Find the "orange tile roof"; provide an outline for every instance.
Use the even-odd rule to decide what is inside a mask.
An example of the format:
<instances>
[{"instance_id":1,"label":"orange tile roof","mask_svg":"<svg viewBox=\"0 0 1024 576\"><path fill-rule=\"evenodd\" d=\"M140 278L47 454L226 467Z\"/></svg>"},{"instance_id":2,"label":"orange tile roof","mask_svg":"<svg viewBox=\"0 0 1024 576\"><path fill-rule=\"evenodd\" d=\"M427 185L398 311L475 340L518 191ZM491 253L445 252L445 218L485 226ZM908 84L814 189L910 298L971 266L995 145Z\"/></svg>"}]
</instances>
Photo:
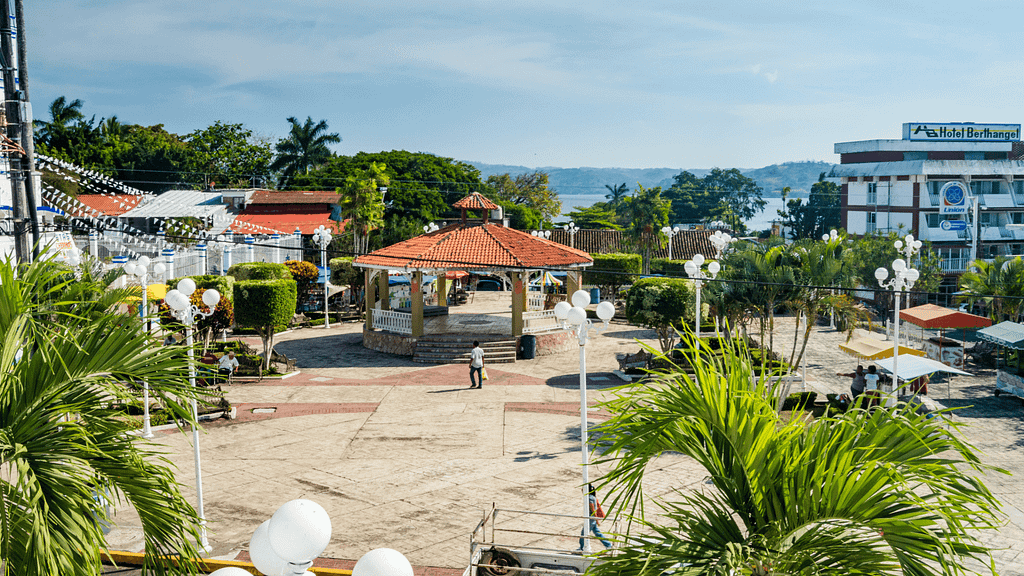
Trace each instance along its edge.
<instances>
[{"instance_id":1,"label":"orange tile roof","mask_svg":"<svg viewBox=\"0 0 1024 576\"><path fill-rule=\"evenodd\" d=\"M485 268L519 269L563 268L592 265L593 261L588 253L497 224L465 225L459 223L381 249L355 259L357 265L394 268L445 269Z\"/></svg>"},{"instance_id":2,"label":"orange tile roof","mask_svg":"<svg viewBox=\"0 0 1024 576\"><path fill-rule=\"evenodd\" d=\"M311 235L321 224L335 232L342 223L330 219L332 209L313 206L291 206L287 207L272 205L250 206L236 217L230 227L234 232L255 233L276 233L291 234L298 228L303 235Z\"/></svg>"},{"instance_id":3,"label":"orange tile roof","mask_svg":"<svg viewBox=\"0 0 1024 576\"><path fill-rule=\"evenodd\" d=\"M453 204L454 208L462 209L479 210L485 209L490 210L498 209L498 205L493 202L478 192L475 192Z\"/></svg>"},{"instance_id":4,"label":"orange tile roof","mask_svg":"<svg viewBox=\"0 0 1024 576\"><path fill-rule=\"evenodd\" d=\"M257 190L249 201L249 205L286 204L336 204L339 199L339 193L332 191L283 191Z\"/></svg>"},{"instance_id":5,"label":"orange tile roof","mask_svg":"<svg viewBox=\"0 0 1024 576\"><path fill-rule=\"evenodd\" d=\"M97 194L81 194L76 198L80 203L93 210L105 216L119 216L124 214L138 205L142 199L142 195L124 194L113 195ZM70 211L70 215L75 217L96 216L96 214L77 208Z\"/></svg>"}]
</instances>

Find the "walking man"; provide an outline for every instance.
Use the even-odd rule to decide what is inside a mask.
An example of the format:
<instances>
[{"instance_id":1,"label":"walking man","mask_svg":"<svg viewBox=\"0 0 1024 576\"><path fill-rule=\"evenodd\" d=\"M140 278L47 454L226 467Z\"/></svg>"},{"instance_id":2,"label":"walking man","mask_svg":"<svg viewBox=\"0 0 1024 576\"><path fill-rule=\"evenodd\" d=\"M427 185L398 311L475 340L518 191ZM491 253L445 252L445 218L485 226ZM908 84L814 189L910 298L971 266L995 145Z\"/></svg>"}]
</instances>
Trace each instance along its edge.
<instances>
[{"instance_id":1,"label":"walking man","mask_svg":"<svg viewBox=\"0 0 1024 576\"><path fill-rule=\"evenodd\" d=\"M484 352L477 340L472 343L474 347L470 354L470 376L471 384L470 389L477 388L482 388L482 373L484 365ZM476 379L474 382L474 373Z\"/></svg>"}]
</instances>

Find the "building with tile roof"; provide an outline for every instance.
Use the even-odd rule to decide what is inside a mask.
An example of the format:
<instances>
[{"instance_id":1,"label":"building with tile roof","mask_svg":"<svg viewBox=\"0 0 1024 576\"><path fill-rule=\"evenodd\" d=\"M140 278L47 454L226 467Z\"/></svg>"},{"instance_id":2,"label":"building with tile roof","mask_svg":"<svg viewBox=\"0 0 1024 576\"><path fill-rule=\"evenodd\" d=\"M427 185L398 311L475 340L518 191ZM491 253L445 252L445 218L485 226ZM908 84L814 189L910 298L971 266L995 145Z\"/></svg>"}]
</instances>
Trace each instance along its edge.
<instances>
[{"instance_id":1,"label":"building with tile roof","mask_svg":"<svg viewBox=\"0 0 1024 576\"><path fill-rule=\"evenodd\" d=\"M499 207L476 192L453 205L462 210L462 221L355 258L354 265L365 269L367 314L364 332L372 331L375 325L384 324L400 330L414 339L423 336L423 304L422 279L424 273L438 274L439 305L444 306L444 298L447 293L445 272L469 269L509 275L513 287L512 308L512 333L516 338L523 334L523 317L527 296L526 288L531 273L562 269L568 272L570 290L578 289L582 269L593 264L593 260L587 252L504 226L501 222L488 222L487 216ZM390 310L387 285L389 271L393 269L404 270L411 274L412 305L409 318L397 317L403 313ZM469 220L466 213L471 210L484 211L483 222ZM375 282L380 294L374 295Z\"/></svg>"},{"instance_id":2,"label":"building with tile roof","mask_svg":"<svg viewBox=\"0 0 1024 576\"><path fill-rule=\"evenodd\" d=\"M293 234L298 229L303 236L311 236L321 225L336 232L344 225L338 203L338 193L331 191L284 191L256 190L230 226L235 230L244 230L248 228L272 229Z\"/></svg>"},{"instance_id":3,"label":"building with tile roof","mask_svg":"<svg viewBox=\"0 0 1024 576\"><path fill-rule=\"evenodd\" d=\"M66 211L70 217L81 217L122 216L142 203L149 197L133 194L81 194L76 197L81 206Z\"/></svg>"}]
</instances>

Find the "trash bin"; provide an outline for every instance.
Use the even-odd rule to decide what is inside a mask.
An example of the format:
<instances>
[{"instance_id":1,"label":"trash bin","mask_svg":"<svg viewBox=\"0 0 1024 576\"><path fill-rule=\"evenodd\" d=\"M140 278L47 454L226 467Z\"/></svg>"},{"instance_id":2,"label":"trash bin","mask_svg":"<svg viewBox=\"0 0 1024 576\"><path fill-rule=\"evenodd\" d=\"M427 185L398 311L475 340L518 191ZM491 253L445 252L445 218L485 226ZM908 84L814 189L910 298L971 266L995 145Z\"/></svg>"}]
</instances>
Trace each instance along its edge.
<instances>
[{"instance_id":1,"label":"trash bin","mask_svg":"<svg viewBox=\"0 0 1024 576\"><path fill-rule=\"evenodd\" d=\"M537 343L535 335L523 335L520 337L521 355L522 359L527 360L535 359Z\"/></svg>"},{"instance_id":2,"label":"trash bin","mask_svg":"<svg viewBox=\"0 0 1024 576\"><path fill-rule=\"evenodd\" d=\"M593 304L597 304L600 300L600 290L597 288L593 288L590 290L591 302Z\"/></svg>"}]
</instances>

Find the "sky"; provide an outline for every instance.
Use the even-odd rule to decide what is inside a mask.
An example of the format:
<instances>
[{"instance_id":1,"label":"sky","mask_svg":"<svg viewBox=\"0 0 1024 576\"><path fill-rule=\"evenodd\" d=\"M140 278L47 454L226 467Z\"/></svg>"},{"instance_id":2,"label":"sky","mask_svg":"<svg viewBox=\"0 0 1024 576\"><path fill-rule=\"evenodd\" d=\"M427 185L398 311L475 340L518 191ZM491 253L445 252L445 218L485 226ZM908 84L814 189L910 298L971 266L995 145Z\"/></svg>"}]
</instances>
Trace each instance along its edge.
<instances>
[{"instance_id":1,"label":"sky","mask_svg":"<svg viewBox=\"0 0 1024 576\"><path fill-rule=\"evenodd\" d=\"M901 137L902 122L1023 122L1024 63L1019 50L1024 3L1019 0L822 2L818 0L707 1L409 0L400 1L210 0L38 0L25 3L29 87L35 118L47 119L47 106L58 96L83 99L86 116L117 116L123 123L161 124L182 135L220 121L240 123L274 142L288 133L287 117L324 119L344 140L332 148L340 155L396 149L431 153L464 161L544 167L754 168L786 161L820 160L838 163L834 142Z\"/></svg>"}]
</instances>

